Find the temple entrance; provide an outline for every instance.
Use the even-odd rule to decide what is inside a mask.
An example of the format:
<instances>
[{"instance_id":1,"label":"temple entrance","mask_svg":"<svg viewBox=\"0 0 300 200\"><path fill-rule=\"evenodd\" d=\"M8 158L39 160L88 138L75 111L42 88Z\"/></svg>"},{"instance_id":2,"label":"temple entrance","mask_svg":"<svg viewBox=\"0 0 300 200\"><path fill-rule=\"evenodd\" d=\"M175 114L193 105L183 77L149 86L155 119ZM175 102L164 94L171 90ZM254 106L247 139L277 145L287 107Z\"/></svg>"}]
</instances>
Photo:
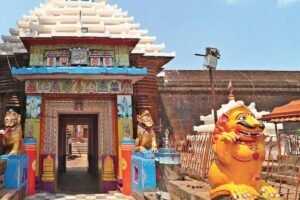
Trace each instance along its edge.
<instances>
[{"instance_id":1,"label":"temple entrance","mask_svg":"<svg viewBox=\"0 0 300 200\"><path fill-rule=\"evenodd\" d=\"M61 114L59 117L58 151L58 177L57 181L58 191L60 192L72 194L91 193L99 192L98 165L98 124L97 126L98 118L97 114Z\"/></svg>"}]
</instances>

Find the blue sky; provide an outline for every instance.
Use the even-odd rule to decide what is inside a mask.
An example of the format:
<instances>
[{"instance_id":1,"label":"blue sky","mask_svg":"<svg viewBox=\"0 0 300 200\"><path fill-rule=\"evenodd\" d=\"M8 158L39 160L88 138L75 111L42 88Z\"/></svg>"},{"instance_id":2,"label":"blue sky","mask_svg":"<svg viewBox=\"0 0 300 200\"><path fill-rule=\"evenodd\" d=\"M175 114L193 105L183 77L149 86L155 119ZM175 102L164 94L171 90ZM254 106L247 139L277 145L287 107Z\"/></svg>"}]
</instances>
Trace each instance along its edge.
<instances>
[{"instance_id":1,"label":"blue sky","mask_svg":"<svg viewBox=\"0 0 300 200\"><path fill-rule=\"evenodd\" d=\"M193 53L204 53L205 46L218 47L221 53L221 58L218 64L218 69L266 70L300 70L300 0L187 0L183 1L165 0L107 0L112 4L117 4L124 10L128 11L129 16L135 16L135 22L141 24L141 28L149 30L149 35L156 35L158 43L165 43L167 52L176 51L176 58L167 65L167 69L202 69L203 58L194 56ZM44 0L11 0L2 2L0 16L1 34L7 34L10 27L16 26L16 21L21 18L23 14L28 14L29 9L34 8L35 5L39 5Z\"/></svg>"}]
</instances>

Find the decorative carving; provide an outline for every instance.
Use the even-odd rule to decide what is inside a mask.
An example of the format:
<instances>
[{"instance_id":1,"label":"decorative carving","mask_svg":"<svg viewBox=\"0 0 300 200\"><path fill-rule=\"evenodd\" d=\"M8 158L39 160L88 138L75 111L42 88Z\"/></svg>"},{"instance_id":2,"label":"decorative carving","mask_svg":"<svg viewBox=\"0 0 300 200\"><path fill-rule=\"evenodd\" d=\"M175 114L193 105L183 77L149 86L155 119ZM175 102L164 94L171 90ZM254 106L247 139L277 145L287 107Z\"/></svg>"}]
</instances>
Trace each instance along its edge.
<instances>
[{"instance_id":1,"label":"decorative carving","mask_svg":"<svg viewBox=\"0 0 300 200\"><path fill-rule=\"evenodd\" d=\"M119 93L120 91L120 82L118 81L112 81L111 83L110 90L111 88L111 93Z\"/></svg>"},{"instance_id":2,"label":"decorative carving","mask_svg":"<svg viewBox=\"0 0 300 200\"><path fill-rule=\"evenodd\" d=\"M21 116L17 113L11 110L7 112L5 118L5 127L3 143L6 153L10 155L15 155L22 154L24 149L23 148L22 132L21 123Z\"/></svg>"},{"instance_id":3,"label":"decorative carving","mask_svg":"<svg viewBox=\"0 0 300 200\"><path fill-rule=\"evenodd\" d=\"M84 80L80 79L70 80L64 79L66 80L30 80L26 81L25 92L28 94L52 93L79 93L83 94L94 93L104 94L108 93L119 94L133 94L133 86L130 81L126 80L122 80L118 81L114 80Z\"/></svg>"},{"instance_id":4,"label":"decorative carving","mask_svg":"<svg viewBox=\"0 0 300 200\"><path fill-rule=\"evenodd\" d=\"M83 99L81 97L78 97L75 99L74 110L83 110Z\"/></svg>"},{"instance_id":5,"label":"decorative carving","mask_svg":"<svg viewBox=\"0 0 300 200\"><path fill-rule=\"evenodd\" d=\"M82 48L75 48L71 49L71 64L74 65L87 65L88 63L88 49Z\"/></svg>"},{"instance_id":6,"label":"decorative carving","mask_svg":"<svg viewBox=\"0 0 300 200\"><path fill-rule=\"evenodd\" d=\"M49 155L43 160L43 168L42 181L45 182L54 182L54 162L53 158Z\"/></svg>"},{"instance_id":7,"label":"decorative carving","mask_svg":"<svg viewBox=\"0 0 300 200\"><path fill-rule=\"evenodd\" d=\"M116 178L114 168L114 162L112 158L110 157L112 156L106 156L106 158L104 160L104 164L103 177L103 181L116 181Z\"/></svg>"},{"instance_id":8,"label":"decorative carving","mask_svg":"<svg viewBox=\"0 0 300 200\"><path fill-rule=\"evenodd\" d=\"M150 112L147 110L145 110L142 114L137 116L138 125L137 130L137 136L135 144L135 150L138 152L142 152L146 149L150 149L154 151L157 151L157 145L155 133L153 129L153 121Z\"/></svg>"}]
</instances>

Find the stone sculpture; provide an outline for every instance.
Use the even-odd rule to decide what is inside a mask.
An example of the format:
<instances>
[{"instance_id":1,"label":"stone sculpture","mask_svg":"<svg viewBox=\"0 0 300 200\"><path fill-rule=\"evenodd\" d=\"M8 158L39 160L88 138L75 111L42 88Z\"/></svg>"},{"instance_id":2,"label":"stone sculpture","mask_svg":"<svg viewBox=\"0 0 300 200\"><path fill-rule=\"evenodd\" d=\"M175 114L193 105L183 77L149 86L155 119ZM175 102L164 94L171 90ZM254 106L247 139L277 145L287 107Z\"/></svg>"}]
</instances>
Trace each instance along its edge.
<instances>
[{"instance_id":1,"label":"stone sculpture","mask_svg":"<svg viewBox=\"0 0 300 200\"><path fill-rule=\"evenodd\" d=\"M10 110L6 113L5 120L5 127L3 139L3 146L6 154L11 155L15 155L22 154L24 149L23 146L22 132L21 123L21 116L17 113L11 110Z\"/></svg>"},{"instance_id":2,"label":"stone sculpture","mask_svg":"<svg viewBox=\"0 0 300 200\"><path fill-rule=\"evenodd\" d=\"M137 116L138 125L137 130L137 136L135 144L135 151L137 152L141 152L145 151L145 149L154 151L155 153L157 150L157 145L155 133L153 129L153 121L150 112L147 110L145 110L142 114Z\"/></svg>"},{"instance_id":3,"label":"stone sculpture","mask_svg":"<svg viewBox=\"0 0 300 200\"><path fill-rule=\"evenodd\" d=\"M211 164L208 175L211 188L210 194L212 199L220 199L227 197L237 199L242 199L253 200L257 198L276 200L280 198L277 190L260 179L260 175L263 162L265 158L265 142L266 137L263 133L264 129L263 123L257 120L248 108L244 105L238 104L231 108L218 119L213 136L213 143L212 147L217 159Z\"/></svg>"}]
</instances>

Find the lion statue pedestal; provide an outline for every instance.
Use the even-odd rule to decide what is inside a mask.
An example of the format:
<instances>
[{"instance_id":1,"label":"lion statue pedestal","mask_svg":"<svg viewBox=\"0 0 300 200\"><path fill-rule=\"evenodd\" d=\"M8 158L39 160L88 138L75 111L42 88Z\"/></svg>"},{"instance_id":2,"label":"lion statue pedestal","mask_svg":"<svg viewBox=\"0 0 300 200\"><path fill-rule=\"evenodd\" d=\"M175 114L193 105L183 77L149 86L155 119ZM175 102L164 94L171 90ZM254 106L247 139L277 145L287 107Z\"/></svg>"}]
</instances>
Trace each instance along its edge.
<instances>
[{"instance_id":1,"label":"lion statue pedestal","mask_svg":"<svg viewBox=\"0 0 300 200\"><path fill-rule=\"evenodd\" d=\"M144 192L155 192L156 190L156 172L154 154L151 150L146 150L142 152L134 152L133 156L132 157L132 191L142 196Z\"/></svg>"}]
</instances>

